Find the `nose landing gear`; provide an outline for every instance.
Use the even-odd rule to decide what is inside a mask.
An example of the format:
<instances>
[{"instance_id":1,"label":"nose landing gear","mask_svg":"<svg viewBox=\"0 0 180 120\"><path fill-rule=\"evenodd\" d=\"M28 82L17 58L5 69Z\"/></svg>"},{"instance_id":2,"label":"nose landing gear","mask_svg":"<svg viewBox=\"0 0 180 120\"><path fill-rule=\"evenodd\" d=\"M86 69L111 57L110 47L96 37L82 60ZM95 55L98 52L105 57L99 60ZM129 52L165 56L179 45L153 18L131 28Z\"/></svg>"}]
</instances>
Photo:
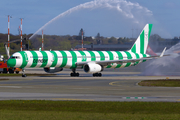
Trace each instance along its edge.
<instances>
[{"instance_id":1,"label":"nose landing gear","mask_svg":"<svg viewBox=\"0 0 180 120\"><path fill-rule=\"evenodd\" d=\"M22 69L22 77L27 77L27 75L25 73L25 69Z\"/></svg>"}]
</instances>

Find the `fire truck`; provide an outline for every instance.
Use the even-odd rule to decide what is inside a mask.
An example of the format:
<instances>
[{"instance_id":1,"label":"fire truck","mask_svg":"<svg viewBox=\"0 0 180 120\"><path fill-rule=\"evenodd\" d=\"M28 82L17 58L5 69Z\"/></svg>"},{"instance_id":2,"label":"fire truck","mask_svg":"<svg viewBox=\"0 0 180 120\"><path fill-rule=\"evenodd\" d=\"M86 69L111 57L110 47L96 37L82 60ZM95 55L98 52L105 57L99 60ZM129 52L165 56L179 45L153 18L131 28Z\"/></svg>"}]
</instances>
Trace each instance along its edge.
<instances>
[{"instance_id":1,"label":"fire truck","mask_svg":"<svg viewBox=\"0 0 180 120\"><path fill-rule=\"evenodd\" d=\"M10 73L11 74L15 73L18 74L21 70L22 69L14 68L9 68L7 65L7 63L3 56L4 55L0 55L0 73L4 73L5 74Z\"/></svg>"}]
</instances>

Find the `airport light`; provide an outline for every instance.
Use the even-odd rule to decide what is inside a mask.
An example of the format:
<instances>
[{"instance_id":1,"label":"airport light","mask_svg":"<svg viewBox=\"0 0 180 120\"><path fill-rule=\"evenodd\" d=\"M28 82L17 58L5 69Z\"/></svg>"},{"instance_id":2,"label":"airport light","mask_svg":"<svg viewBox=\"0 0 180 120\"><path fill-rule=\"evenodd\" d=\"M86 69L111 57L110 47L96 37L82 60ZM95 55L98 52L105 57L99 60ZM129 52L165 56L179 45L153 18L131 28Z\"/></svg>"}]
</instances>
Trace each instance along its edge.
<instances>
[{"instance_id":1,"label":"airport light","mask_svg":"<svg viewBox=\"0 0 180 120\"><path fill-rule=\"evenodd\" d=\"M83 50L83 29L82 31L82 52Z\"/></svg>"},{"instance_id":2,"label":"airport light","mask_svg":"<svg viewBox=\"0 0 180 120\"><path fill-rule=\"evenodd\" d=\"M23 18L20 18L21 22L21 52L22 50L22 22Z\"/></svg>"},{"instance_id":3,"label":"airport light","mask_svg":"<svg viewBox=\"0 0 180 120\"><path fill-rule=\"evenodd\" d=\"M8 15L8 51L10 54L10 43L9 45L10 37L10 18L12 18L12 16Z\"/></svg>"},{"instance_id":4,"label":"airport light","mask_svg":"<svg viewBox=\"0 0 180 120\"><path fill-rule=\"evenodd\" d=\"M44 49L44 42L43 33L43 29L42 31L42 52Z\"/></svg>"}]
</instances>

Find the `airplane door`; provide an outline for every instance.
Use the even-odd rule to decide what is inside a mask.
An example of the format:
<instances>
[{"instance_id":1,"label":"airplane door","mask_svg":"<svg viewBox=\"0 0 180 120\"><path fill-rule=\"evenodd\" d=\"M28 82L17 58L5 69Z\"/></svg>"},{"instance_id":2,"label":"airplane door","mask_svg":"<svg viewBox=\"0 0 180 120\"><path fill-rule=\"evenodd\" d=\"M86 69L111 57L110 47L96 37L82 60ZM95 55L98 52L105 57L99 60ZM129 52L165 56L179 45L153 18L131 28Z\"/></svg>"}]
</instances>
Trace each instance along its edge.
<instances>
[{"instance_id":1,"label":"airplane door","mask_svg":"<svg viewBox=\"0 0 180 120\"><path fill-rule=\"evenodd\" d=\"M28 58L27 53L24 53L25 58L26 62L28 62Z\"/></svg>"},{"instance_id":2,"label":"airplane door","mask_svg":"<svg viewBox=\"0 0 180 120\"><path fill-rule=\"evenodd\" d=\"M52 55L52 61L51 59L52 63L55 59L55 57L53 53L51 53Z\"/></svg>"}]
</instances>

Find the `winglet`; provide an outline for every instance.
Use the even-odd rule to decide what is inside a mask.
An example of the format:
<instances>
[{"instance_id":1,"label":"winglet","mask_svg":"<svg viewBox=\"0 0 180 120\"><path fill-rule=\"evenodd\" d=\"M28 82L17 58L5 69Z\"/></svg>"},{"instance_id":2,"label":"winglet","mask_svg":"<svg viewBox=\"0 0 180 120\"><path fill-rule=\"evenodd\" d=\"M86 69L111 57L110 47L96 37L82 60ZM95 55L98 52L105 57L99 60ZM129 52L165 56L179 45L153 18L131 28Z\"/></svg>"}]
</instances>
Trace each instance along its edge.
<instances>
[{"instance_id":1,"label":"winglet","mask_svg":"<svg viewBox=\"0 0 180 120\"><path fill-rule=\"evenodd\" d=\"M163 57L164 54L166 50L166 46L163 51L159 57Z\"/></svg>"}]
</instances>

